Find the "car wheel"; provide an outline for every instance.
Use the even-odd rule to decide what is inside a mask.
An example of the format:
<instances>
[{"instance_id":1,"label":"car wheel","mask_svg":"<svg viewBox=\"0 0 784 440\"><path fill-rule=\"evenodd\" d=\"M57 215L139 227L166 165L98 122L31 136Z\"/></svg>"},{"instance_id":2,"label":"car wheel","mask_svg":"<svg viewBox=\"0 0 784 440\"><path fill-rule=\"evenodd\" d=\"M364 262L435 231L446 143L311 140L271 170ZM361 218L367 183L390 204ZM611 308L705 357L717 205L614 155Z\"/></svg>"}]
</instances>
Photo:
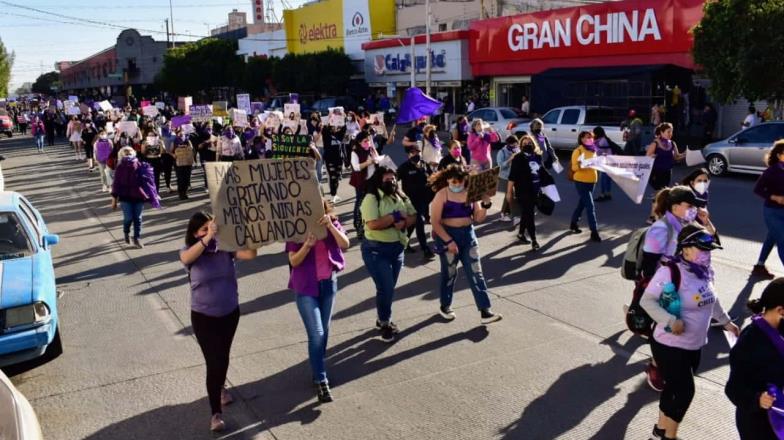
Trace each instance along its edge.
<instances>
[{"instance_id":1,"label":"car wheel","mask_svg":"<svg viewBox=\"0 0 784 440\"><path fill-rule=\"evenodd\" d=\"M726 174L728 168L728 164L726 159L722 155L715 154L708 157L707 162L708 171L714 176L720 176Z\"/></svg>"},{"instance_id":2,"label":"car wheel","mask_svg":"<svg viewBox=\"0 0 784 440\"><path fill-rule=\"evenodd\" d=\"M8 138L12 138L13 137L13 133L9 131L9 132L6 133L6 134Z\"/></svg>"},{"instance_id":3,"label":"car wheel","mask_svg":"<svg viewBox=\"0 0 784 440\"><path fill-rule=\"evenodd\" d=\"M47 348L44 357L47 362L56 358L62 354L63 350L59 327L58 324L54 337L52 341Z\"/></svg>"}]
</instances>

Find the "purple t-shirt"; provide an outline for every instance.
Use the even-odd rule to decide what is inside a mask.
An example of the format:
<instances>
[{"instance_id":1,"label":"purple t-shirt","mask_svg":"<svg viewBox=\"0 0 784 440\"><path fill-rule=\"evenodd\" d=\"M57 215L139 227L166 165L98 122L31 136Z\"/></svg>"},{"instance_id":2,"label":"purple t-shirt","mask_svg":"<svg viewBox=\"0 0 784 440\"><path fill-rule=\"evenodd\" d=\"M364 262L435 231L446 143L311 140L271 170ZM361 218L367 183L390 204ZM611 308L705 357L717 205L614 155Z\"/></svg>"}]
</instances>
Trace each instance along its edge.
<instances>
[{"instance_id":1,"label":"purple t-shirt","mask_svg":"<svg viewBox=\"0 0 784 440\"><path fill-rule=\"evenodd\" d=\"M317 267L316 248L314 246L300 265L296 267L292 267L288 288L300 295L315 297L319 297L319 279ZM330 232L322 241L326 247L328 258L334 272L338 272L343 270L345 266L345 262L343 252ZM303 245L302 243L287 242L285 246L285 252L296 252L300 250ZM337 221L332 222L338 230L343 231L341 224Z\"/></svg>"},{"instance_id":2,"label":"purple t-shirt","mask_svg":"<svg viewBox=\"0 0 784 440\"><path fill-rule=\"evenodd\" d=\"M231 252L220 251L212 252L205 250L189 268L189 275L191 291L191 310L213 317L220 317L225 316L234 311L239 306L237 276L234 262L235 254ZM198 242L195 246L202 246Z\"/></svg>"}]
</instances>

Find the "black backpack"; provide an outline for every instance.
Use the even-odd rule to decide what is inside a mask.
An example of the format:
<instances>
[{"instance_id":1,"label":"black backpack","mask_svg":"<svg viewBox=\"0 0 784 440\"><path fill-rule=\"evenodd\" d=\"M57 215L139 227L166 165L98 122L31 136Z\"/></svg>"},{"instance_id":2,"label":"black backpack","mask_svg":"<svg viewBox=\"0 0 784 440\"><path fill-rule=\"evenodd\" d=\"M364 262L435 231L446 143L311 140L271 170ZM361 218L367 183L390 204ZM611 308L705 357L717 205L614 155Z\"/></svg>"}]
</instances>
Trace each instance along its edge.
<instances>
[{"instance_id":1,"label":"black backpack","mask_svg":"<svg viewBox=\"0 0 784 440\"><path fill-rule=\"evenodd\" d=\"M652 335L655 322L642 307L640 303L641 298L650 281L651 280L640 280L635 283L632 301L626 312L625 320L628 329L638 335L648 338ZM672 283L676 286L678 291L680 291L681 274L677 264L671 261L668 261L661 264L670 268Z\"/></svg>"}]
</instances>

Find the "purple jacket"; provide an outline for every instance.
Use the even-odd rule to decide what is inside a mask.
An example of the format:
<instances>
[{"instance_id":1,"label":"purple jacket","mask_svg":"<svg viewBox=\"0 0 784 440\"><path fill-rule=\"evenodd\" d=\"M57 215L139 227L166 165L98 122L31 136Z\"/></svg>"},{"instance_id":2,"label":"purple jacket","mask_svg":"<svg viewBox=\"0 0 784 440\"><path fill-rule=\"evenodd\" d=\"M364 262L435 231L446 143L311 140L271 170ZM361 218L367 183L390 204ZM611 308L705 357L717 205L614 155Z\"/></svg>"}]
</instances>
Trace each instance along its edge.
<instances>
[{"instance_id":1,"label":"purple jacket","mask_svg":"<svg viewBox=\"0 0 784 440\"><path fill-rule=\"evenodd\" d=\"M315 297L319 297L319 283L317 277L315 250L311 250L300 265L292 268L288 287L296 293L300 295ZM343 253L332 234L328 232L327 237L323 240L327 247L330 261L332 264L334 272L338 272L343 270L345 266L345 261ZM301 243L287 242L285 246L286 252L297 252L304 245ZM333 220L333 224L340 230L344 230L338 220Z\"/></svg>"},{"instance_id":2,"label":"purple jacket","mask_svg":"<svg viewBox=\"0 0 784 440\"><path fill-rule=\"evenodd\" d=\"M130 159L126 157L122 159L116 167L112 187L112 196L117 198L121 201L128 202L142 202L149 201L154 208L160 208L160 199L154 184L154 177L152 168L149 164L140 162L136 157Z\"/></svg>"}]
</instances>

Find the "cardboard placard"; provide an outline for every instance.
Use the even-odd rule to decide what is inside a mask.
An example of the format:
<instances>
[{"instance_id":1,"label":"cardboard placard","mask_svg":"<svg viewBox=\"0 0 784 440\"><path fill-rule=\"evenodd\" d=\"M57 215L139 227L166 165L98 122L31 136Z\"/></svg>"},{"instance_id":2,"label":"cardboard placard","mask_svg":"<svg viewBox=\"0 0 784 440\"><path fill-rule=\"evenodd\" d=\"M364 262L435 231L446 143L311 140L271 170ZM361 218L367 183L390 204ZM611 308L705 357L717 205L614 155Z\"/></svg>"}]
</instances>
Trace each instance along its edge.
<instances>
[{"instance_id":1,"label":"cardboard placard","mask_svg":"<svg viewBox=\"0 0 784 440\"><path fill-rule=\"evenodd\" d=\"M193 103L192 101L192 97L188 96L186 97L178 97L178 110L184 113L185 114L189 114L190 112L190 107L191 107Z\"/></svg>"},{"instance_id":2,"label":"cardboard placard","mask_svg":"<svg viewBox=\"0 0 784 440\"><path fill-rule=\"evenodd\" d=\"M328 117L329 115L329 124L327 124L331 126L340 127L345 126L346 115L343 107L330 107Z\"/></svg>"},{"instance_id":3,"label":"cardboard placard","mask_svg":"<svg viewBox=\"0 0 784 440\"><path fill-rule=\"evenodd\" d=\"M145 116L153 118L157 116L159 113L159 111L157 107L150 105L148 106L142 107L142 112Z\"/></svg>"},{"instance_id":4,"label":"cardboard placard","mask_svg":"<svg viewBox=\"0 0 784 440\"><path fill-rule=\"evenodd\" d=\"M255 249L272 242L304 242L312 232L320 239L326 238L327 230L318 223L324 214L323 203L315 176L315 163L313 159L296 158L280 160L272 159L230 162L210 162L205 165L211 204L218 230L218 245L220 250L231 251L242 249Z\"/></svg>"},{"instance_id":5,"label":"cardboard placard","mask_svg":"<svg viewBox=\"0 0 784 440\"><path fill-rule=\"evenodd\" d=\"M152 104L151 101L147 100L142 100L140 103L140 107L143 108L151 105Z\"/></svg>"},{"instance_id":6,"label":"cardboard placard","mask_svg":"<svg viewBox=\"0 0 784 440\"><path fill-rule=\"evenodd\" d=\"M486 195L492 196L496 193L499 183L500 167L494 167L494 168L480 172L476 174L469 175L466 183L467 199L467 203L479 201Z\"/></svg>"},{"instance_id":7,"label":"cardboard placard","mask_svg":"<svg viewBox=\"0 0 784 440\"><path fill-rule=\"evenodd\" d=\"M236 94L237 104L237 108L246 112L246 114L252 114L252 111L250 99L250 94Z\"/></svg>"},{"instance_id":8,"label":"cardboard placard","mask_svg":"<svg viewBox=\"0 0 784 440\"><path fill-rule=\"evenodd\" d=\"M233 126L241 127L245 127L249 126L247 113L243 110L239 109L230 109L230 117Z\"/></svg>"},{"instance_id":9,"label":"cardboard placard","mask_svg":"<svg viewBox=\"0 0 784 440\"><path fill-rule=\"evenodd\" d=\"M228 101L214 101L212 105L212 115L220 117L225 117L229 116L228 111Z\"/></svg>"},{"instance_id":10,"label":"cardboard placard","mask_svg":"<svg viewBox=\"0 0 784 440\"><path fill-rule=\"evenodd\" d=\"M80 112L85 115L89 115L91 112L90 106L86 105L88 104L81 103L79 106Z\"/></svg>"},{"instance_id":11,"label":"cardboard placard","mask_svg":"<svg viewBox=\"0 0 784 440\"><path fill-rule=\"evenodd\" d=\"M98 103L101 111L108 112L112 110L112 106L110 102L107 100L105 100Z\"/></svg>"},{"instance_id":12,"label":"cardboard placard","mask_svg":"<svg viewBox=\"0 0 784 440\"><path fill-rule=\"evenodd\" d=\"M189 123L187 124L183 124L181 127L182 132L187 135L188 135L195 132L195 128L193 124Z\"/></svg>"},{"instance_id":13,"label":"cardboard placard","mask_svg":"<svg viewBox=\"0 0 784 440\"><path fill-rule=\"evenodd\" d=\"M154 105L159 110L164 110L165 108L165 103L160 101L156 101Z\"/></svg>"},{"instance_id":14,"label":"cardboard placard","mask_svg":"<svg viewBox=\"0 0 784 440\"><path fill-rule=\"evenodd\" d=\"M297 120L301 119L301 111L300 113L301 108L299 104L291 103L284 104L284 108L283 112L286 119Z\"/></svg>"},{"instance_id":15,"label":"cardboard placard","mask_svg":"<svg viewBox=\"0 0 784 440\"><path fill-rule=\"evenodd\" d=\"M208 105L195 105L190 107L190 113L193 122L207 122L212 118L213 114L212 110L212 106Z\"/></svg>"},{"instance_id":16,"label":"cardboard placard","mask_svg":"<svg viewBox=\"0 0 784 440\"><path fill-rule=\"evenodd\" d=\"M264 106L262 102L251 102L251 110L252 110L251 114L255 115L258 114L263 113L263 110Z\"/></svg>"},{"instance_id":17,"label":"cardboard placard","mask_svg":"<svg viewBox=\"0 0 784 440\"><path fill-rule=\"evenodd\" d=\"M107 134L114 134L115 130L114 126L114 122L108 121L105 126L105 130Z\"/></svg>"},{"instance_id":18,"label":"cardboard placard","mask_svg":"<svg viewBox=\"0 0 784 440\"><path fill-rule=\"evenodd\" d=\"M78 96L73 95L69 95L68 97L68 101L74 103L78 103L79 101Z\"/></svg>"},{"instance_id":19,"label":"cardboard placard","mask_svg":"<svg viewBox=\"0 0 784 440\"><path fill-rule=\"evenodd\" d=\"M79 107L73 106L71 106L66 108L66 114L69 115L80 115L81 112Z\"/></svg>"},{"instance_id":20,"label":"cardboard placard","mask_svg":"<svg viewBox=\"0 0 784 440\"><path fill-rule=\"evenodd\" d=\"M126 133L129 137L133 137L137 134L138 130L138 123L135 121L121 121L116 124L116 130L120 133Z\"/></svg>"},{"instance_id":21,"label":"cardboard placard","mask_svg":"<svg viewBox=\"0 0 784 440\"><path fill-rule=\"evenodd\" d=\"M277 130L283 122L283 113L279 111L265 111L263 115L266 115L263 120L265 127L270 128Z\"/></svg>"},{"instance_id":22,"label":"cardboard placard","mask_svg":"<svg viewBox=\"0 0 784 440\"><path fill-rule=\"evenodd\" d=\"M172 125L174 129L178 128L186 124L190 124L192 120L192 116L190 115L184 115L182 116L174 116L171 121Z\"/></svg>"},{"instance_id":23,"label":"cardboard placard","mask_svg":"<svg viewBox=\"0 0 784 440\"><path fill-rule=\"evenodd\" d=\"M311 150L310 146L311 140L310 136L306 135L290 135L280 134L272 136L272 152L273 158L279 159L295 157L311 157Z\"/></svg>"}]
</instances>

